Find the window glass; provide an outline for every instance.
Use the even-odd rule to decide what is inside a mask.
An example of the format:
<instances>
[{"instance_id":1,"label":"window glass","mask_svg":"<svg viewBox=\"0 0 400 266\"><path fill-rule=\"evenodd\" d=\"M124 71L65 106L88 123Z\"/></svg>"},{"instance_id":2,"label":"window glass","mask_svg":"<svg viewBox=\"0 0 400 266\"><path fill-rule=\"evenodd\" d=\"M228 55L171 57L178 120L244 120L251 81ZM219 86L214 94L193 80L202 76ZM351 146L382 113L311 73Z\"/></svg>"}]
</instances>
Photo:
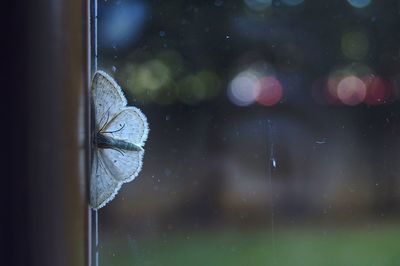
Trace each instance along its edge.
<instances>
[{"instance_id":1,"label":"window glass","mask_svg":"<svg viewBox=\"0 0 400 266\"><path fill-rule=\"evenodd\" d=\"M99 211L99 265L230 265L400 265L399 243L400 157L399 129L400 51L399 19L400 5L398 1L356 0L323 1L313 0L175 1L99 0L97 30L98 68L107 72L122 86L130 104L140 108L148 118L150 131L145 150L143 169L134 181L123 186L115 199Z\"/></svg>"}]
</instances>

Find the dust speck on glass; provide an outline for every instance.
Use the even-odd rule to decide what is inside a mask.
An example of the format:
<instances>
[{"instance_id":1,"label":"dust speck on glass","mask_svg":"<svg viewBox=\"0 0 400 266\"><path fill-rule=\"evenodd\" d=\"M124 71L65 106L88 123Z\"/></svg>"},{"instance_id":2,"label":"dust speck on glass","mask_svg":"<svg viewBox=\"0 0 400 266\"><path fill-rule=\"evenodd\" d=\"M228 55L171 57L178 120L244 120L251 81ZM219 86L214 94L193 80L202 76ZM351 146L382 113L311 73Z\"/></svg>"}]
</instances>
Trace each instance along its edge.
<instances>
[{"instance_id":1,"label":"dust speck on glass","mask_svg":"<svg viewBox=\"0 0 400 266\"><path fill-rule=\"evenodd\" d=\"M177 266L195 265L264 266L377 265L384 266L399 265L400 223L400 36L400 1L356 0L321 1L317 0L214 0L208 1L98 0L98 68L110 74L124 90L128 103L141 109L151 123L151 136L146 142L141 177L122 187L113 202L99 212L99 239L97 247L100 265L132 265ZM122 155L117 151L111 150L117 157ZM118 123L112 130L119 130Z\"/></svg>"}]
</instances>

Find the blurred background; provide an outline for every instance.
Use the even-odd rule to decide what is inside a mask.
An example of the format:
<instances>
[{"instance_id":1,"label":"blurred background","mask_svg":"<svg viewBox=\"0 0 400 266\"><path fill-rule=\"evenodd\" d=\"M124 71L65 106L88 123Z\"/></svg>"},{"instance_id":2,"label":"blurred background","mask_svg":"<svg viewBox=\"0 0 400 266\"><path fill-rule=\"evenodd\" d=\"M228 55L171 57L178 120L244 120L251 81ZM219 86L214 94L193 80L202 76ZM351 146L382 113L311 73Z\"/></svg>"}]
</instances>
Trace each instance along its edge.
<instances>
[{"instance_id":1,"label":"blurred background","mask_svg":"<svg viewBox=\"0 0 400 266\"><path fill-rule=\"evenodd\" d=\"M400 1L354 0L321 1L315 0L168 1L98 0L98 68L110 73L123 88L130 104L142 109L148 118L150 128L142 173L132 182L124 185L115 199L99 212L100 265L309 265L400 265L400 230L399 226L400 194L400 113L398 100L400 92Z\"/></svg>"}]
</instances>

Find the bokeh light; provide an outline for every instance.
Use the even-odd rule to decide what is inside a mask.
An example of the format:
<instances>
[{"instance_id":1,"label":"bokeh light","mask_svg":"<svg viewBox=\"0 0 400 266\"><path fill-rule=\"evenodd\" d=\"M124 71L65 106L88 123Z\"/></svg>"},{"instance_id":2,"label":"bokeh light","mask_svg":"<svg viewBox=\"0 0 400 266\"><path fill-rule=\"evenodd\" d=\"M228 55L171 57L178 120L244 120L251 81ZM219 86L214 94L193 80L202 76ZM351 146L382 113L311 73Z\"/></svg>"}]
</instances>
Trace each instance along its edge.
<instances>
[{"instance_id":1,"label":"bokeh light","mask_svg":"<svg viewBox=\"0 0 400 266\"><path fill-rule=\"evenodd\" d=\"M231 82L228 88L228 97L233 104L240 106L247 106L255 102L265 106L272 106L276 104L281 100L283 93L283 88L281 82L276 77L274 68L268 63L264 61L254 61L245 70L236 75L236 76Z\"/></svg>"},{"instance_id":2,"label":"bokeh light","mask_svg":"<svg viewBox=\"0 0 400 266\"><path fill-rule=\"evenodd\" d=\"M174 50L166 50L161 52L155 57L160 60L164 63L164 64L168 66L171 71L171 74L173 78L177 77L183 73L184 65L182 56L176 51Z\"/></svg>"},{"instance_id":3,"label":"bokeh light","mask_svg":"<svg viewBox=\"0 0 400 266\"><path fill-rule=\"evenodd\" d=\"M169 49L159 53L150 60L145 60L141 63L133 63L129 61L118 73L118 78L122 81L122 85L128 89L130 94L134 100L139 100L141 104L154 103L165 105L174 103L178 100L183 103L190 105L196 104L202 101L206 101L214 99L218 96L221 90L221 82L220 78L215 71L208 69L204 69L197 72L192 72L185 70L185 63L181 55L174 50ZM137 52L136 58L146 58L148 54Z\"/></svg>"},{"instance_id":4,"label":"bokeh light","mask_svg":"<svg viewBox=\"0 0 400 266\"><path fill-rule=\"evenodd\" d=\"M348 3L352 6L356 8L363 8L367 6L371 3L371 0L347 0Z\"/></svg>"},{"instance_id":5,"label":"bokeh light","mask_svg":"<svg viewBox=\"0 0 400 266\"><path fill-rule=\"evenodd\" d=\"M290 6L295 6L300 4L304 2L304 0L282 0L283 3Z\"/></svg>"},{"instance_id":6,"label":"bokeh light","mask_svg":"<svg viewBox=\"0 0 400 266\"><path fill-rule=\"evenodd\" d=\"M259 88L258 77L254 74L249 71L245 71L238 74L231 82L228 88L227 94L230 101L236 105L241 106L247 106L253 103L257 98L259 94Z\"/></svg>"},{"instance_id":7,"label":"bokeh light","mask_svg":"<svg viewBox=\"0 0 400 266\"><path fill-rule=\"evenodd\" d=\"M365 99L365 103L369 105L380 105L385 103L390 99L391 89L390 84L382 78L377 76L366 76L368 77L363 78L363 80L367 87L367 93Z\"/></svg>"},{"instance_id":8,"label":"bokeh light","mask_svg":"<svg viewBox=\"0 0 400 266\"><path fill-rule=\"evenodd\" d=\"M160 92L166 85L170 83L172 79L171 75L171 71L168 65L166 65L163 61L156 59L146 61L141 64L134 64L130 63L125 66L123 71L120 74L121 80L126 81L126 86L130 93L134 98L136 100L144 101L145 102L154 100Z\"/></svg>"},{"instance_id":9,"label":"bokeh light","mask_svg":"<svg viewBox=\"0 0 400 266\"><path fill-rule=\"evenodd\" d=\"M340 81L337 87L337 96L343 104L349 105L353 106L363 102L366 96L366 86L363 81L359 78L355 76L347 76Z\"/></svg>"},{"instance_id":10,"label":"bokeh light","mask_svg":"<svg viewBox=\"0 0 400 266\"><path fill-rule=\"evenodd\" d=\"M254 11L263 11L267 9L267 8L271 6L272 2L272 0L244 0L244 1L248 8Z\"/></svg>"},{"instance_id":11,"label":"bokeh light","mask_svg":"<svg viewBox=\"0 0 400 266\"><path fill-rule=\"evenodd\" d=\"M146 62L140 66L137 72L137 77L136 81L140 87L153 91L158 89L166 83L170 77L170 71L168 67L164 63L159 60L151 60Z\"/></svg>"},{"instance_id":12,"label":"bokeh light","mask_svg":"<svg viewBox=\"0 0 400 266\"><path fill-rule=\"evenodd\" d=\"M352 31L346 33L342 36L341 43L341 48L344 55L350 59L354 60L358 60L362 59L367 55L369 48L369 42L368 37L364 32L360 31Z\"/></svg>"},{"instance_id":13,"label":"bokeh light","mask_svg":"<svg viewBox=\"0 0 400 266\"><path fill-rule=\"evenodd\" d=\"M179 100L187 104L194 104L196 103L205 96L205 89L206 91L205 84L195 75L188 75L178 82L178 86L177 87Z\"/></svg>"},{"instance_id":14,"label":"bokeh light","mask_svg":"<svg viewBox=\"0 0 400 266\"><path fill-rule=\"evenodd\" d=\"M220 88L220 81L217 75L209 70L204 70L197 73L186 76L178 82L176 89L180 101L187 104L192 105L204 100L208 100L214 98L218 95Z\"/></svg>"},{"instance_id":15,"label":"bokeh light","mask_svg":"<svg viewBox=\"0 0 400 266\"><path fill-rule=\"evenodd\" d=\"M326 99L329 104L336 104L340 103L340 101L337 94L337 89L338 85L341 80L343 76L341 73L333 73L335 74L331 74L327 80L326 85L325 89L324 87Z\"/></svg>"},{"instance_id":16,"label":"bokeh light","mask_svg":"<svg viewBox=\"0 0 400 266\"><path fill-rule=\"evenodd\" d=\"M100 41L103 43L100 45L107 47L125 46L133 41L137 40L145 22L148 10L147 4L142 1L136 0L131 1L123 1L125 2L117 1L112 5L104 18L104 27L101 27L102 31L99 36L101 36Z\"/></svg>"},{"instance_id":17,"label":"bokeh light","mask_svg":"<svg viewBox=\"0 0 400 266\"><path fill-rule=\"evenodd\" d=\"M207 70L202 70L204 71L200 71L197 75L197 77L201 80L205 87L205 93L201 100L209 100L215 98L219 95L221 86L221 82L217 74L211 71Z\"/></svg>"},{"instance_id":18,"label":"bokeh light","mask_svg":"<svg viewBox=\"0 0 400 266\"><path fill-rule=\"evenodd\" d=\"M362 77L373 76L374 74L372 69L366 65L358 63L353 63L346 66L338 67L330 73L328 77L314 82L313 87L313 96L319 104L335 104L356 105L362 102L366 96L366 83Z\"/></svg>"},{"instance_id":19,"label":"bokeh light","mask_svg":"<svg viewBox=\"0 0 400 266\"><path fill-rule=\"evenodd\" d=\"M257 102L263 105L268 106L272 106L276 104L281 100L282 96L282 86L280 82L276 77L272 76L266 76L268 77L263 77L258 80L257 85L256 85L259 91L258 94L257 98Z\"/></svg>"}]
</instances>

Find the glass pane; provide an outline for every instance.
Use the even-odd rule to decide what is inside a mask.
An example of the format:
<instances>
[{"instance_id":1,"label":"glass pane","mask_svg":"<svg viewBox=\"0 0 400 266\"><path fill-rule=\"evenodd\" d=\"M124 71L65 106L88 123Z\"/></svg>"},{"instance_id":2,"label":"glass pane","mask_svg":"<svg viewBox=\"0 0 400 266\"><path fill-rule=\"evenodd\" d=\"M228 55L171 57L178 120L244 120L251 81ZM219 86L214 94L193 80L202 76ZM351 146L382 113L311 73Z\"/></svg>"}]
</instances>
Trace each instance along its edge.
<instances>
[{"instance_id":1,"label":"glass pane","mask_svg":"<svg viewBox=\"0 0 400 266\"><path fill-rule=\"evenodd\" d=\"M150 123L150 133L145 148L143 169L135 181L123 185L115 199L99 211L99 243L100 265L230 265L400 265L398 247L400 242L399 215L400 186L399 141L400 37L398 33L400 5L395 1L360 0L322 1L315 0L173 1L102 1L98 1L98 68L107 72L122 86L130 104L142 109Z\"/></svg>"}]
</instances>

